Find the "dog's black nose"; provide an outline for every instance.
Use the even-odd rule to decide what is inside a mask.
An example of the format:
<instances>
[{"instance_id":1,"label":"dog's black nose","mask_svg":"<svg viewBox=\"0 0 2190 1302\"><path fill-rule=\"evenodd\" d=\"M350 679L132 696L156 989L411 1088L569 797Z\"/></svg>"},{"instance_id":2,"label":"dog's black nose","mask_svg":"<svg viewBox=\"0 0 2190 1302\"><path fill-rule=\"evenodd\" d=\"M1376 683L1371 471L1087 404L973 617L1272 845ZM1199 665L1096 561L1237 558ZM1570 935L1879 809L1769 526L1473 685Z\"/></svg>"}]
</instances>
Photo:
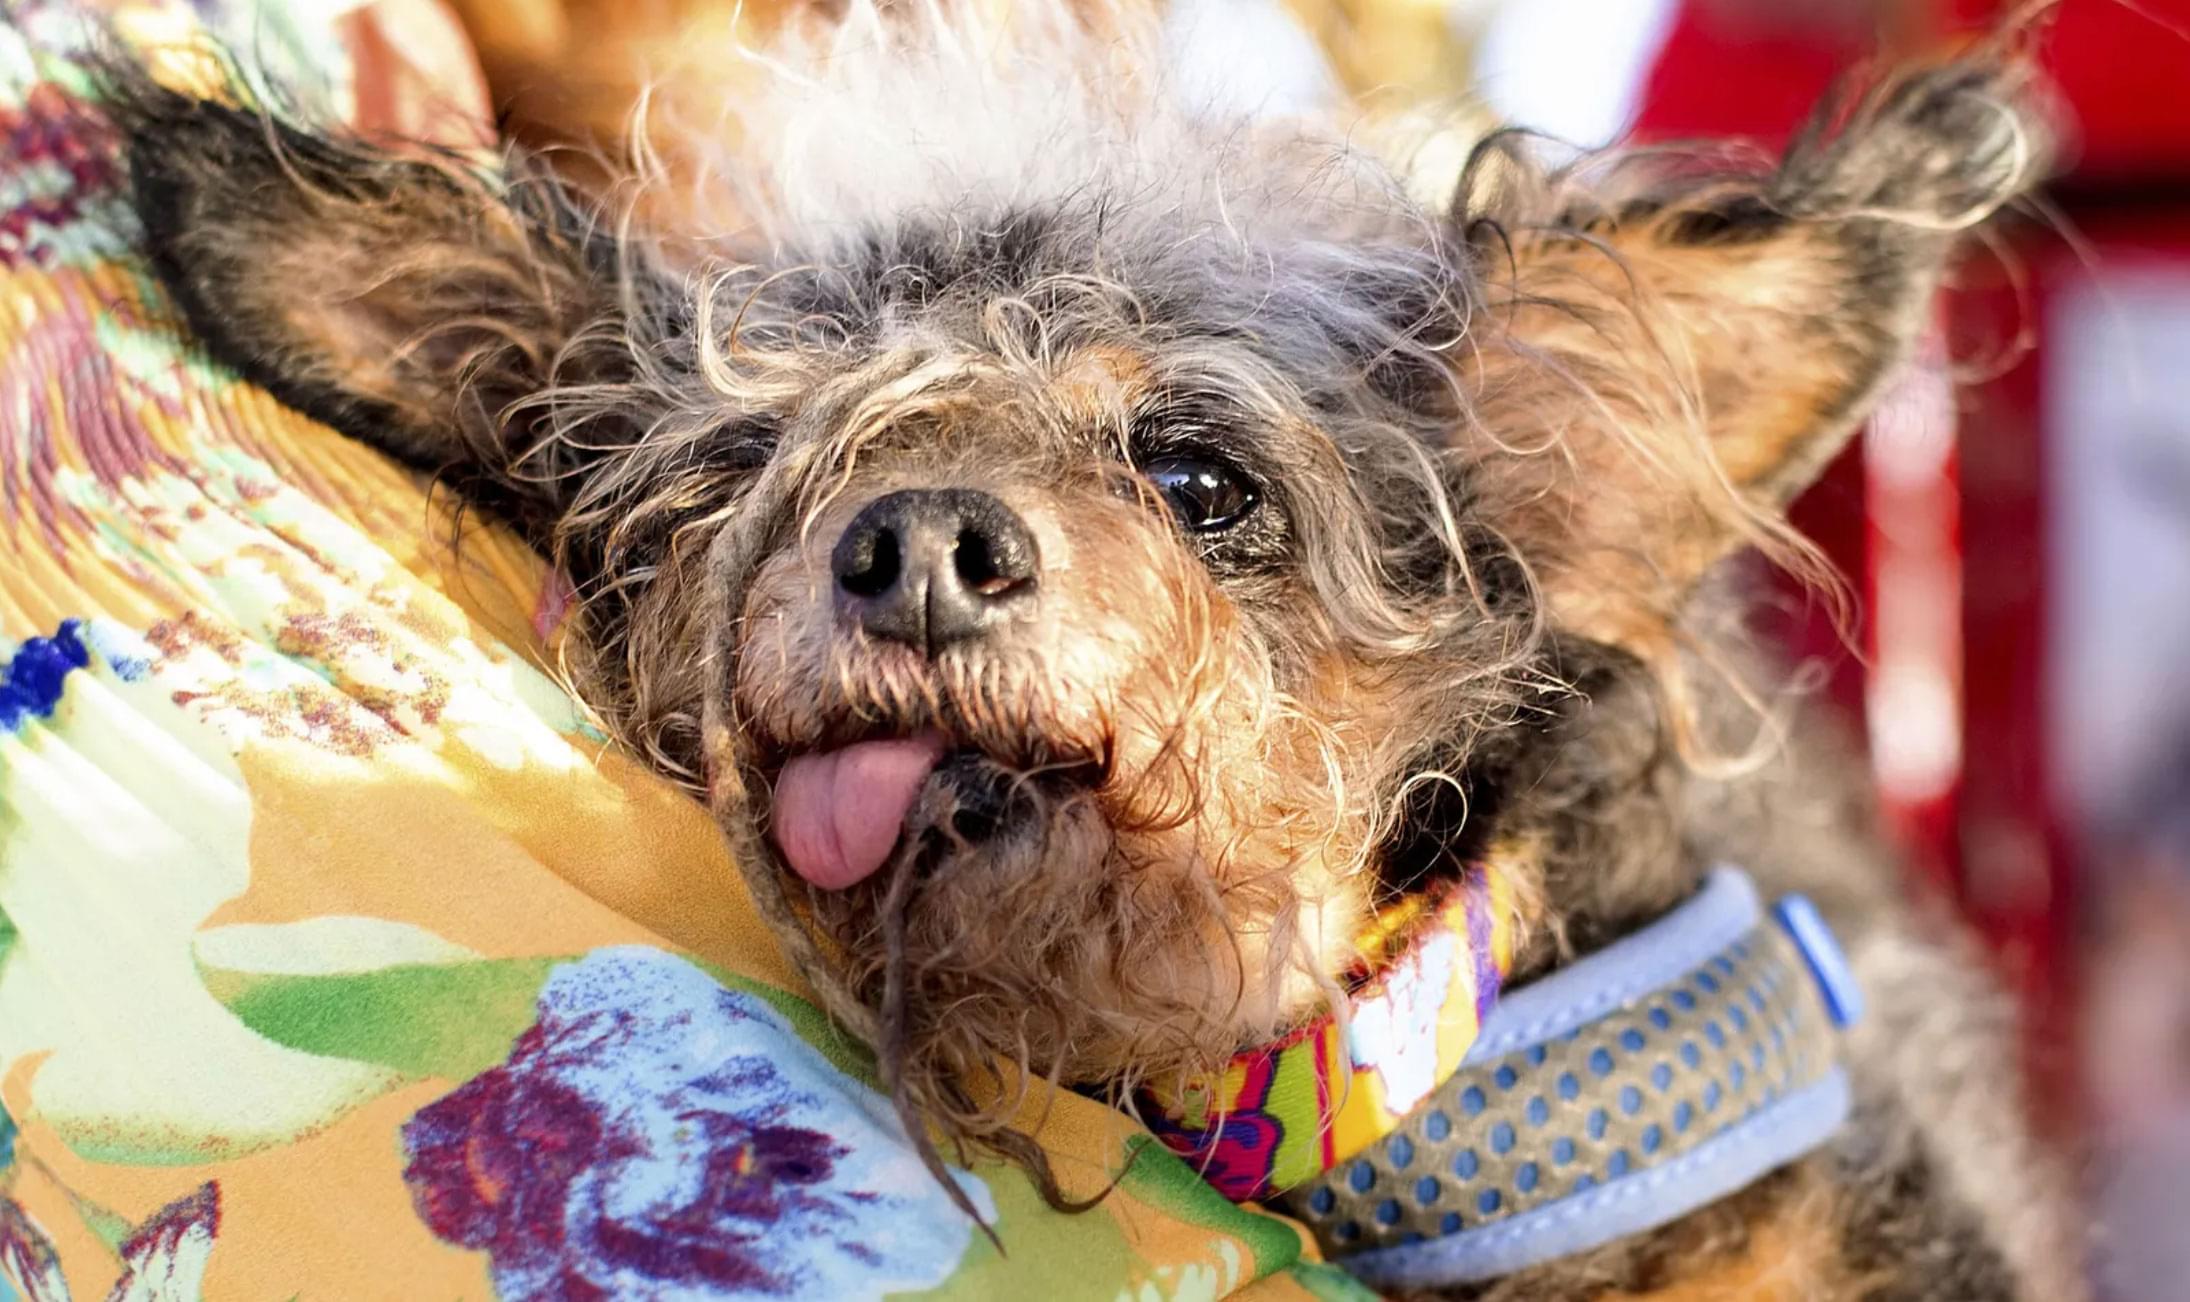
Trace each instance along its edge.
<instances>
[{"instance_id":1,"label":"dog's black nose","mask_svg":"<svg viewBox=\"0 0 2190 1302\"><path fill-rule=\"evenodd\" d=\"M920 489L892 492L868 504L852 520L833 549L832 566L840 603L870 635L904 643L932 656L947 646L981 635L1010 609L1031 597L1038 583L1038 544L1024 522L995 496L968 489Z\"/></svg>"}]
</instances>

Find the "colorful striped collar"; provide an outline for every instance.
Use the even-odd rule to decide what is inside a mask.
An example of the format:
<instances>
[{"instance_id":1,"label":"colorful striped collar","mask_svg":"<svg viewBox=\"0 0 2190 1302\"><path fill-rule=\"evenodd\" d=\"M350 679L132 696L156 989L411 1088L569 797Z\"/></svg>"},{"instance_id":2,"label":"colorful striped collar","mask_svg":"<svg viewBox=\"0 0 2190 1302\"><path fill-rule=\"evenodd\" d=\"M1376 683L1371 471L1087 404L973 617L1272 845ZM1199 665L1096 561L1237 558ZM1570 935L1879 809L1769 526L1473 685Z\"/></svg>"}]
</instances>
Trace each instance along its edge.
<instances>
[{"instance_id":1,"label":"colorful striped collar","mask_svg":"<svg viewBox=\"0 0 2190 1302\"><path fill-rule=\"evenodd\" d=\"M1275 1042L1240 1053L1220 1074L1144 1095L1142 1111L1152 1131L1233 1201L1259 1201L1314 1180L1398 1129L1413 1108L1462 1065L1513 961L1515 899L1512 883L1488 863L1473 865L1442 895L1416 897L1381 916L1363 948L1369 958L1353 983L1344 1014L1330 1013Z\"/></svg>"}]
</instances>

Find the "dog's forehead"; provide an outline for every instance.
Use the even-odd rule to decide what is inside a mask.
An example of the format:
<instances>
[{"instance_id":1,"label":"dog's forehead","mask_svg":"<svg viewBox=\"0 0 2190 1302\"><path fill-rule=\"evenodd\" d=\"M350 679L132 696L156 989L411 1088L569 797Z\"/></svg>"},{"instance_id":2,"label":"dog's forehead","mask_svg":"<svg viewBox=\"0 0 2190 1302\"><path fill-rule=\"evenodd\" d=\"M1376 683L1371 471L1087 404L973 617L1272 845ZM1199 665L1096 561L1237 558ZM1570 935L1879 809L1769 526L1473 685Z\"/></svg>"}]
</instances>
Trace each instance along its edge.
<instances>
[{"instance_id":1,"label":"dog's forehead","mask_svg":"<svg viewBox=\"0 0 2190 1302\"><path fill-rule=\"evenodd\" d=\"M1433 240L1375 239L1299 225L1252 228L1172 207L1144 210L1128 197L1093 194L1045 205L902 215L816 250L805 259L813 272L788 279L778 309L797 319L827 319L845 346L841 359L855 367L890 354L960 358L968 382L1038 384L1047 410L1106 434L1132 434L1134 422L1190 424L1205 436L1251 441L1378 398L1404 405L1450 380L1446 362L1423 341L1458 337L1466 325L1461 271Z\"/></svg>"}]
</instances>

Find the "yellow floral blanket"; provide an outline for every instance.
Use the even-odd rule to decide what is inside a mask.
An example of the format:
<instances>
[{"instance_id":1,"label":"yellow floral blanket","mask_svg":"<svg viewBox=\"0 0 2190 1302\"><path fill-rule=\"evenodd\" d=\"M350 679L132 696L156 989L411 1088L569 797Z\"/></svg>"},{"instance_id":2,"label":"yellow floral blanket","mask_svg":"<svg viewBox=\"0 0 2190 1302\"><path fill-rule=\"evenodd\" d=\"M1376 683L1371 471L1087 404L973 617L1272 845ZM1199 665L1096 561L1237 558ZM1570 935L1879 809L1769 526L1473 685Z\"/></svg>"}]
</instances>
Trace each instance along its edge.
<instances>
[{"instance_id":1,"label":"yellow floral blanket","mask_svg":"<svg viewBox=\"0 0 2190 1302\"><path fill-rule=\"evenodd\" d=\"M1072 1096L1053 1104L1041 1133L1070 1192L1120 1187L1091 1214L1052 1213L1015 1168L979 1163L955 1176L1002 1236L1000 1253L926 1175L878 1093L868 1057L827 1025L769 939L704 812L612 749L545 669L561 611L555 584L521 544L487 528L451 550L452 511L411 476L224 373L185 339L135 247L123 176L82 64L87 25L69 5L16 0L0 28L0 1299L1011 1297L1129 1299L1354 1297L1289 1222L1230 1204L1123 1116ZM422 0L339 13L327 4L131 3L111 15L129 40L186 40L204 28L364 123L411 126L478 93L446 19Z\"/></svg>"}]
</instances>

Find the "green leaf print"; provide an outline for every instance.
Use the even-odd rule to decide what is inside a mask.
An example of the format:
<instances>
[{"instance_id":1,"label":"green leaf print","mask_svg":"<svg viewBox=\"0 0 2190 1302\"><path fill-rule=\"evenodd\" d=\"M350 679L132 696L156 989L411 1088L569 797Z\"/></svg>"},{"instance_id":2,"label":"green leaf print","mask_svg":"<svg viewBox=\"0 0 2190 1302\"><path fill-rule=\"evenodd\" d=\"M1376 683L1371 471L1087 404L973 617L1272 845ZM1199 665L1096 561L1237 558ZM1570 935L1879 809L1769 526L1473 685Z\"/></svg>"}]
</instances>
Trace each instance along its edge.
<instances>
[{"instance_id":1,"label":"green leaf print","mask_svg":"<svg viewBox=\"0 0 2190 1302\"><path fill-rule=\"evenodd\" d=\"M1151 1136L1135 1136L1128 1144L1129 1166L1120 1186L1134 1197L1178 1219L1242 1240L1255 1258L1251 1278L1260 1278L1287 1268L1299 1259L1301 1244L1298 1233L1288 1222L1226 1199L1184 1161Z\"/></svg>"},{"instance_id":2,"label":"green leaf print","mask_svg":"<svg viewBox=\"0 0 2190 1302\"><path fill-rule=\"evenodd\" d=\"M398 965L361 973L313 975L255 975L209 972L206 986L248 1027L280 1045L310 1053L382 1065L410 1077L463 1081L505 1060L515 1039L535 1020L535 1000L550 971L568 958L480 959L461 963Z\"/></svg>"}]
</instances>

